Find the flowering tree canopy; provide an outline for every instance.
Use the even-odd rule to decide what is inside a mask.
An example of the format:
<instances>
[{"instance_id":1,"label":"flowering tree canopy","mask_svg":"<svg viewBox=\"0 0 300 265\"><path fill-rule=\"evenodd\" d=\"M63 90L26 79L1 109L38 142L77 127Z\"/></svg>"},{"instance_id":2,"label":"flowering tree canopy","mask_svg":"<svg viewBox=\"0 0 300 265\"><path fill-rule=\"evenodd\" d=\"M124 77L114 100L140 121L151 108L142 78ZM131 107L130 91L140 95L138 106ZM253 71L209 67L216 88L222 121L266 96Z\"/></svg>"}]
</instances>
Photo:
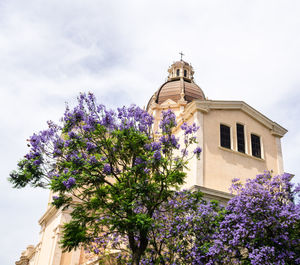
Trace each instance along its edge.
<instances>
[{"instance_id":1,"label":"flowering tree canopy","mask_svg":"<svg viewBox=\"0 0 300 265\"><path fill-rule=\"evenodd\" d=\"M169 200L162 203L159 209L156 209L153 216L153 221L148 237L149 243L140 263L144 265L165 264L179 265L188 264L207 264L211 259L209 255L210 248L214 243L214 238L224 214L224 208L220 207L217 202L208 202L203 199L201 191L193 191L186 191L175 192ZM96 239L91 245L89 249L90 251L99 255L100 263L106 264L109 259L112 265L118 262L121 264L130 264L130 255L128 252L129 243L128 238L124 238L119 232L112 235L107 232L105 235ZM108 246L121 251L112 258L106 250Z\"/></svg>"},{"instance_id":2,"label":"flowering tree canopy","mask_svg":"<svg viewBox=\"0 0 300 265\"><path fill-rule=\"evenodd\" d=\"M233 181L232 190L237 195L228 202L224 219L220 224L220 231L216 234L215 244L210 250L210 254L215 262L223 264L251 264L255 265L266 264L300 264L300 205L294 202L300 190L299 187L293 188L291 181L292 176L288 174L272 177L270 173L266 172L265 174L259 175L253 179L249 179L244 186L236 179Z\"/></svg>"},{"instance_id":3,"label":"flowering tree canopy","mask_svg":"<svg viewBox=\"0 0 300 265\"><path fill-rule=\"evenodd\" d=\"M213 201L209 202L204 200L200 192L183 191L174 193L169 200L161 204L159 209L154 212L152 226L149 235L149 244L139 264L197 265L230 264L256 265L267 264L300 264L300 214L299 205L294 201L299 193L299 186L294 189L291 180L291 175L287 174L272 177L268 172L253 179L248 179L244 186L237 179L233 179L232 192L236 195L228 203L225 209ZM123 250L124 255L119 257L123 265L129 260L126 252L127 240L116 234L112 237L107 238L92 245L91 250L98 252L102 257L105 256L105 246L113 244Z\"/></svg>"},{"instance_id":4,"label":"flowering tree canopy","mask_svg":"<svg viewBox=\"0 0 300 265\"><path fill-rule=\"evenodd\" d=\"M157 211L155 217L156 222L150 235L150 243L142 264L170 264L175 265L194 264L207 264L211 259L208 252L213 245L214 236L218 230L220 221L222 220L225 212L223 207L219 206L217 201L213 201L209 202L203 199L201 191L182 191L176 192L172 198L161 206L166 211Z\"/></svg>"},{"instance_id":5,"label":"flowering tree canopy","mask_svg":"<svg viewBox=\"0 0 300 265\"><path fill-rule=\"evenodd\" d=\"M191 157L187 157L187 150L190 145L197 143L193 135L198 129L196 125L183 124L181 128L185 131L182 147L178 140L172 133L172 129L177 126L175 114L169 110L162 113L162 119L159 126L161 131L157 134L152 131L153 117L143 110L135 106L120 108L116 111L108 110L102 105L98 105L93 94L81 94L78 99L78 105L72 110L67 107L60 126L48 121L49 128L30 137L29 142L30 151L18 164L18 169L10 174L10 180L17 189L29 185L36 187L48 187L54 192L53 203L57 208L71 207L71 221L65 224L62 241L62 245L67 251L82 245L89 245L96 240L101 241L102 235L114 237L117 235L128 240L132 264L138 264L149 243L149 234L153 228L154 217L161 205L168 200L176 189L184 182L185 174L183 170ZM192 154L199 158L202 149L198 146Z\"/></svg>"}]
</instances>

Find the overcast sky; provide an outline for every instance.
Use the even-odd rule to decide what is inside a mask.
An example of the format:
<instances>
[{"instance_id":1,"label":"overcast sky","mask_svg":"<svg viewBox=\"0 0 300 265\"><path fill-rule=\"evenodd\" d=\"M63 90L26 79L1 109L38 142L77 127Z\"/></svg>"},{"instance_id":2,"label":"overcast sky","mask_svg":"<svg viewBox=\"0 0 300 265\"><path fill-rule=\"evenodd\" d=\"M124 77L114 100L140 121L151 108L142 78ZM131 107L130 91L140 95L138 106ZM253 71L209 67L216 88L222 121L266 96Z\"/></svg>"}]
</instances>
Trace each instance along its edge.
<instances>
[{"instance_id":1,"label":"overcast sky","mask_svg":"<svg viewBox=\"0 0 300 265\"><path fill-rule=\"evenodd\" d=\"M46 209L49 191L28 188L20 190L13 190L7 180L10 171L16 168L16 163L26 152L26 139L35 132L46 127L46 120L58 121L64 110L65 102L72 103L80 91L91 91L95 93L99 101L113 107L134 103L141 106L146 105L150 97L166 79L168 65L180 58L178 52L183 51L185 60L193 65L195 72L195 80L209 99L230 100L242 100L289 130L282 142L285 171L295 174L295 181L300 183L300 103L300 33L300 0L241 1L214 1L138 0L134 1L50 0L0 0L0 119L1 123L0 140L0 207L1 211L0 228L0 265L14 264L28 244L38 244L39 225L38 220Z\"/></svg>"}]
</instances>

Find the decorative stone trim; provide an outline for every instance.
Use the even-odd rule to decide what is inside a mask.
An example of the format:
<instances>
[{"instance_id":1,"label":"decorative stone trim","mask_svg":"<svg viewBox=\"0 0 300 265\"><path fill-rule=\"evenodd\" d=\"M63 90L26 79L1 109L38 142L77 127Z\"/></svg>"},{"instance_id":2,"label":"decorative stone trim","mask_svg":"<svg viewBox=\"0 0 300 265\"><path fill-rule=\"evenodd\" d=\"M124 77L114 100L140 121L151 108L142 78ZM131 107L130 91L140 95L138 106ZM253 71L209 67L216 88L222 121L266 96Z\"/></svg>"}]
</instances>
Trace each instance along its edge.
<instances>
[{"instance_id":1,"label":"decorative stone trim","mask_svg":"<svg viewBox=\"0 0 300 265\"><path fill-rule=\"evenodd\" d=\"M220 191L202 186L196 185L195 185L190 188L191 191L200 191L203 193L204 197L204 199L211 200L216 200L220 202L222 204L227 204L228 201L234 197L234 195L230 193Z\"/></svg>"},{"instance_id":2,"label":"decorative stone trim","mask_svg":"<svg viewBox=\"0 0 300 265\"><path fill-rule=\"evenodd\" d=\"M185 111L184 116L186 118L193 114L197 110L207 114L211 110L240 110L242 111L266 127L271 130L271 134L279 137L283 137L287 133L286 129L275 122L271 120L250 106L246 103L242 101L218 101L208 100L202 101L198 100L194 100L191 104L188 105Z\"/></svg>"}]
</instances>

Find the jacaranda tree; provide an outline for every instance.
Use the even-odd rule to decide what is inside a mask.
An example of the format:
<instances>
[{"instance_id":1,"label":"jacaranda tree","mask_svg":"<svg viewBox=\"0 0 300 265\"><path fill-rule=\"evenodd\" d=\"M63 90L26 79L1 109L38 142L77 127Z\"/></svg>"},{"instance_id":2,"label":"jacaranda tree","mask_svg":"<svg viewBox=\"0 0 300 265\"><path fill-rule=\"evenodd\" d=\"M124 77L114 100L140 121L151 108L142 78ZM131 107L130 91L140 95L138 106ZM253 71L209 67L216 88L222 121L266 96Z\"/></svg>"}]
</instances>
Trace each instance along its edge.
<instances>
[{"instance_id":1,"label":"jacaranda tree","mask_svg":"<svg viewBox=\"0 0 300 265\"><path fill-rule=\"evenodd\" d=\"M214 237L219 228L219 224L222 219L225 212L223 207L219 206L217 201L213 201L209 202L203 199L201 191L190 191L186 190L184 191L176 192L170 200L161 206L163 210L157 211L155 215L155 222L150 238L150 243L145 256L143 257L142 264L161 264L186 265L207 264L211 259L209 255L210 248L214 243Z\"/></svg>"},{"instance_id":2,"label":"jacaranda tree","mask_svg":"<svg viewBox=\"0 0 300 265\"><path fill-rule=\"evenodd\" d=\"M220 224L219 232L215 236L214 246L210 250L210 254L213 262L210 264L251 264L255 265L268 264L280 265L287 264L293 265L300 264L300 205L294 202L300 190L300 186L293 188L291 181L292 175L286 174L272 177L269 171L264 174L256 176L256 178L247 180L246 184L242 185L237 178L235 179L231 189L237 195L228 202L224 219Z\"/></svg>"},{"instance_id":3,"label":"jacaranda tree","mask_svg":"<svg viewBox=\"0 0 300 265\"><path fill-rule=\"evenodd\" d=\"M127 259L130 264L139 264L149 244L149 238L154 226L154 218L157 214L162 204L168 200L179 186L184 183L185 175L183 171L188 161L194 154L199 158L201 151L200 147L196 147L189 157L188 150L189 146L196 143L196 139L193 135L198 129L195 124L191 125L183 124L184 138L180 147L179 140L172 133L172 129L177 126L175 114L170 110L163 112L158 133L152 131L153 123L153 117L143 110L135 106L120 108L115 112L97 104L95 98L92 94L81 94L78 99L78 105L71 110L67 107L60 126L48 121L49 128L30 137L29 142L30 151L18 164L18 169L10 174L10 180L17 189L28 185L49 188L54 192L53 203L57 208L69 208L71 212L71 221L65 224L62 239L62 247L67 250L71 250L79 246L90 246L96 242L102 242L108 238L115 239L119 237L127 241L130 252ZM112 240L108 248L112 249L116 246Z\"/></svg>"},{"instance_id":4,"label":"jacaranda tree","mask_svg":"<svg viewBox=\"0 0 300 265\"><path fill-rule=\"evenodd\" d=\"M153 216L153 222L148 236L149 244L141 260L140 264L147 265L168 265L207 264L211 259L209 252L214 243L214 238L224 214L224 208L220 207L217 202L208 202L203 199L201 192L197 191L186 191L175 192L169 200L162 203L159 209L156 209ZM128 246L129 246L127 238L116 232L112 234L107 233L103 236L96 239L90 246L89 250L93 253L99 254L100 263L107 263L109 259L111 264L116 264L116 260L122 264L126 264L130 258ZM119 250L119 254L112 258L107 256L107 247L111 248L112 245L114 249Z\"/></svg>"}]
</instances>

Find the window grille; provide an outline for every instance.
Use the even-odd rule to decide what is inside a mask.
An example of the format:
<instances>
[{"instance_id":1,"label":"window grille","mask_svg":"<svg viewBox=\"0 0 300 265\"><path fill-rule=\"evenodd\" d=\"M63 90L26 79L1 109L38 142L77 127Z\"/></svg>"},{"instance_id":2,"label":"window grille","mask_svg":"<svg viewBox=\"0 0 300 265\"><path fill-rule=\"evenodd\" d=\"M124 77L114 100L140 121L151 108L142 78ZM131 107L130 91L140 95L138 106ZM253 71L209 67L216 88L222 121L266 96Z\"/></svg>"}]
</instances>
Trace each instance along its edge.
<instances>
[{"instance_id":1,"label":"window grille","mask_svg":"<svg viewBox=\"0 0 300 265\"><path fill-rule=\"evenodd\" d=\"M245 153L245 141L244 130L244 126L240 124L236 124L237 136L237 150L240 152Z\"/></svg>"},{"instance_id":2,"label":"window grille","mask_svg":"<svg viewBox=\"0 0 300 265\"><path fill-rule=\"evenodd\" d=\"M261 150L260 137L254 134L251 134L251 141L252 151L252 155L256 157L261 158Z\"/></svg>"},{"instance_id":3,"label":"window grille","mask_svg":"<svg viewBox=\"0 0 300 265\"><path fill-rule=\"evenodd\" d=\"M220 142L221 146L227 148L231 149L230 131L230 127L221 124L220 127Z\"/></svg>"}]
</instances>

